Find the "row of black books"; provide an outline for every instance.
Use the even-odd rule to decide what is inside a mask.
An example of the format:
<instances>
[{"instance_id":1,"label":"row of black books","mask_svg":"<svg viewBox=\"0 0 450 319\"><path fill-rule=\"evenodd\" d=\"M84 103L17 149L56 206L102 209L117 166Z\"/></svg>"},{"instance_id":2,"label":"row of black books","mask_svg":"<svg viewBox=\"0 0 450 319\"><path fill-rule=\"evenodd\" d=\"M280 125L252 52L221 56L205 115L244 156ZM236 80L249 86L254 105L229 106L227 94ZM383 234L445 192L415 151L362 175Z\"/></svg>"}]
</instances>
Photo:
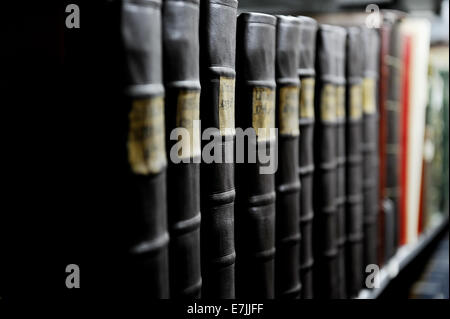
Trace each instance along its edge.
<instances>
[{"instance_id":1,"label":"row of black books","mask_svg":"<svg viewBox=\"0 0 450 319\"><path fill-rule=\"evenodd\" d=\"M123 216L127 236L126 281L132 288L138 288L153 298L340 298L355 297L363 286L366 265L377 263L378 179L378 120L377 109L379 40L377 31L362 26L344 27L322 24L309 17L275 16L259 13L243 13L237 16L237 0L140 0L122 2L120 8L120 33L127 81L124 91L127 123L122 140L127 159L125 163L128 211ZM261 159L238 161L236 130L254 128L257 134L244 139L244 151L253 146L275 156L277 170L262 174L261 169L267 166ZM214 161L207 161L202 157L211 140L215 140ZM189 138L181 139L176 128L183 128ZM269 134L262 129L278 128L278 135ZM205 141L205 128L216 128Z\"/></svg>"}]
</instances>

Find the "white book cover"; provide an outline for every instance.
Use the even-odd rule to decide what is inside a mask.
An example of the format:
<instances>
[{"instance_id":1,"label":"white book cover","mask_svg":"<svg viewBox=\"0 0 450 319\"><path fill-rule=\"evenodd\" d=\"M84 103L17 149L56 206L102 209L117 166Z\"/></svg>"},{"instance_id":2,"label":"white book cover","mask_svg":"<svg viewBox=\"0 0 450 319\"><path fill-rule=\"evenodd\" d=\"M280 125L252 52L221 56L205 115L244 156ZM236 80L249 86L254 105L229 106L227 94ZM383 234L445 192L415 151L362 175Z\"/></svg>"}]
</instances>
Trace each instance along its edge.
<instances>
[{"instance_id":1,"label":"white book cover","mask_svg":"<svg viewBox=\"0 0 450 319\"><path fill-rule=\"evenodd\" d=\"M409 108L407 139L407 148L408 152L407 156L406 181L406 214L407 218L406 232L407 243L412 243L416 241L418 237L418 229L419 213L423 158L425 121L425 113L428 96L428 68L431 26L427 19L419 18L405 18L402 23L400 28L402 36L409 36L411 40L411 55L409 80L410 84L409 91Z\"/></svg>"}]
</instances>

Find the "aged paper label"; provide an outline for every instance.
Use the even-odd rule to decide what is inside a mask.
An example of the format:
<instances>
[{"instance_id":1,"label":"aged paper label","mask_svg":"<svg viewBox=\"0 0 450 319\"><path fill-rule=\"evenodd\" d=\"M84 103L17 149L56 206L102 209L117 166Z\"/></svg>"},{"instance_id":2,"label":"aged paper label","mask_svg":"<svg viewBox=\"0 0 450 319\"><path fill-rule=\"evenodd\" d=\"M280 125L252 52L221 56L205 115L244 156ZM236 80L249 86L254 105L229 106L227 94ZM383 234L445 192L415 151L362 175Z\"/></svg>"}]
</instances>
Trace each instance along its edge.
<instances>
[{"instance_id":1,"label":"aged paper label","mask_svg":"<svg viewBox=\"0 0 450 319\"><path fill-rule=\"evenodd\" d=\"M280 134L297 136L299 133L298 112L299 108L298 106L299 100L299 88L296 86L286 86L281 88L280 87L279 100L279 124Z\"/></svg>"},{"instance_id":2,"label":"aged paper label","mask_svg":"<svg viewBox=\"0 0 450 319\"><path fill-rule=\"evenodd\" d=\"M374 114L376 110L376 103L375 99L376 99L375 95L376 93L375 80L372 78L364 78L363 83L363 112L367 114Z\"/></svg>"},{"instance_id":3,"label":"aged paper label","mask_svg":"<svg viewBox=\"0 0 450 319\"><path fill-rule=\"evenodd\" d=\"M320 103L321 109L320 107L321 117L322 121L334 121L336 118L336 88L334 85L330 84L326 84L322 87L321 94L321 105Z\"/></svg>"},{"instance_id":4,"label":"aged paper label","mask_svg":"<svg viewBox=\"0 0 450 319\"><path fill-rule=\"evenodd\" d=\"M359 119L362 115L362 88L360 84L355 84L350 87L350 107L349 109L350 113L349 115L351 119Z\"/></svg>"},{"instance_id":5,"label":"aged paper label","mask_svg":"<svg viewBox=\"0 0 450 319\"><path fill-rule=\"evenodd\" d=\"M199 122L194 122L199 120L200 91L196 90L183 90L179 92L177 104L176 126L184 128L189 132L189 139L181 139L181 147L179 150L179 154L180 158L192 158L201 155L200 136L200 126Z\"/></svg>"},{"instance_id":6,"label":"aged paper label","mask_svg":"<svg viewBox=\"0 0 450 319\"><path fill-rule=\"evenodd\" d=\"M345 86L342 85L338 85L336 89L336 109L337 119L345 119L346 114L345 109Z\"/></svg>"},{"instance_id":7,"label":"aged paper label","mask_svg":"<svg viewBox=\"0 0 450 319\"><path fill-rule=\"evenodd\" d=\"M228 135L235 135L235 79L228 77L222 77L221 75L219 86L219 127L221 136Z\"/></svg>"},{"instance_id":8,"label":"aged paper label","mask_svg":"<svg viewBox=\"0 0 450 319\"><path fill-rule=\"evenodd\" d=\"M305 78L301 80L300 95L300 110L299 114L301 118L314 118L314 100L315 78Z\"/></svg>"},{"instance_id":9,"label":"aged paper label","mask_svg":"<svg viewBox=\"0 0 450 319\"><path fill-rule=\"evenodd\" d=\"M252 120L252 125L255 131L259 141L264 141L270 139L270 128L275 128L275 93L274 89L270 88L262 87L253 87Z\"/></svg>"},{"instance_id":10,"label":"aged paper label","mask_svg":"<svg viewBox=\"0 0 450 319\"><path fill-rule=\"evenodd\" d=\"M164 100L162 96L158 96L142 99L135 99L132 104L131 112L129 114L129 126L128 141L127 145L128 149L128 158L131 169L134 173L143 175L159 173L167 164L165 148L164 104Z\"/></svg>"}]
</instances>

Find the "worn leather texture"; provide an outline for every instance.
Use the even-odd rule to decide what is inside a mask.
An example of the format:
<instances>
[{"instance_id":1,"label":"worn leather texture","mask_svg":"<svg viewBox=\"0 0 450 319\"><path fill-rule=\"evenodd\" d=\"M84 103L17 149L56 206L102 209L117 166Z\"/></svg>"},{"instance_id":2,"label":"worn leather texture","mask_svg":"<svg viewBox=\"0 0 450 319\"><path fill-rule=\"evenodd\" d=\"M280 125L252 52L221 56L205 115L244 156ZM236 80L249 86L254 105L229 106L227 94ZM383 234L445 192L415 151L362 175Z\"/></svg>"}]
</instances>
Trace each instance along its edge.
<instances>
[{"instance_id":1,"label":"worn leather texture","mask_svg":"<svg viewBox=\"0 0 450 319\"><path fill-rule=\"evenodd\" d=\"M236 212L236 250L237 254L236 293L237 298L274 298L275 217L275 174L261 174L260 169L263 165L257 155L255 163L249 163L247 157L244 163L236 163L237 169L236 183L238 208ZM245 129L253 125L253 111L260 109L262 117L270 117L276 115L268 113L275 102L275 58L276 18L270 15L255 13L244 13L239 15L237 29L237 77L236 126ZM246 139L246 145L253 143L258 151L263 146L274 155L276 141L272 139L264 139L259 137ZM261 107L255 107L255 92L267 92L261 95Z\"/></svg>"},{"instance_id":2,"label":"worn leather texture","mask_svg":"<svg viewBox=\"0 0 450 319\"><path fill-rule=\"evenodd\" d=\"M338 262L337 258L338 250L337 223L338 225L337 210L337 159L336 155L337 151L336 138L337 127L336 114L336 90L337 86L336 65L337 61L336 56L337 44L335 40L341 28L323 24L319 26L317 37L316 62L316 72L315 109L316 119L314 133L314 160L315 164L314 179L314 189L313 193L315 217L313 222L315 263L314 294L316 298L337 298L338 288Z\"/></svg>"},{"instance_id":3,"label":"worn leather texture","mask_svg":"<svg viewBox=\"0 0 450 319\"><path fill-rule=\"evenodd\" d=\"M347 76L346 105L346 198L347 201L346 206L346 265L347 297L355 297L362 287L363 273L363 252L362 248L363 230L362 157L362 82L364 62L361 47L362 42L360 29L355 27L351 27L347 29L348 34L347 39L347 53L346 72Z\"/></svg>"},{"instance_id":4,"label":"worn leather texture","mask_svg":"<svg viewBox=\"0 0 450 319\"><path fill-rule=\"evenodd\" d=\"M401 20L401 15L396 14L391 33L389 51L389 71L387 95L387 113L386 156L386 196L392 200L394 220L394 231L393 244L394 248L390 255L394 254L399 245L399 197L400 193L399 174L399 148L400 131L399 126L400 120L399 111L400 113L401 75L401 67L402 47L400 39L399 28Z\"/></svg>"},{"instance_id":5,"label":"worn leather texture","mask_svg":"<svg viewBox=\"0 0 450 319\"><path fill-rule=\"evenodd\" d=\"M133 289L138 289L146 296L153 298L169 298L169 284L168 245L169 239L167 226L166 189L166 169L164 165L156 173L140 174L133 172L131 165L127 180L128 188L129 209L124 216L124 225L126 225L128 256L126 275L128 283ZM164 96L164 90L162 84L161 7L161 2L155 0L147 1L123 1L121 9L121 36L123 46L125 50L127 77L127 85L125 91L130 108L135 101L141 99L150 99Z\"/></svg>"},{"instance_id":6,"label":"worn leather texture","mask_svg":"<svg viewBox=\"0 0 450 319\"><path fill-rule=\"evenodd\" d=\"M300 20L294 17L278 16L277 21L276 54L276 79L277 87L276 124L279 130L278 143L278 169L276 175L276 246L275 269L275 289L276 297L297 299L300 295L299 267L300 241L299 221L300 189L300 180L298 175L299 147L298 120L299 100L298 95L300 82L297 73L299 58L299 50L298 41L300 37ZM292 116L294 126L290 127ZM286 92L290 92L291 96L287 97Z\"/></svg>"},{"instance_id":7,"label":"worn leather texture","mask_svg":"<svg viewBox=\"0 0 450 319\"><path fill-rule=\"evenodd\" d=\"M222 150L222 160L227 154L231 154L231 161L219 163L201 163L201 208L202 212L201 233L202 274L203 281L202 298L212 298L229 299L235 297L235 237L234 233L235 189L235 169L233 155L235 134L220 135L218 147ZM201 96L200 115L203 128L213 127L220 128L221 86L221 79L226 79L230 83L234 83L235 75L236 29L236 12L238 3L234 0L210 0L201 2L200 19L200 64L202 92ZM232 92L229 99L234 99L234 88L230 88ZM233 108L232 120L234 121L234 101Z\"/></svg>"},{"instance_id":8,"label":"worn leather texture","mask_svg":"<svg viewBox=\"0 0 450 319\"><path fill-rule=\"evenodd\" d=\"M379 52L380 43L378 31L368 28L362 27L363 40L362 47L364 54L363 115L363 139L362 143L363 165L363 185L364 219L364 268L370 264L378 264L377 251L377 229L379 204L378 186L379 180L379 165L378 154L379 156L378 141L379 128L378 119L378 94ZM368 104L374 104L369 107Z\"/></svg>"},{"instance_id":9,"label":"worn leather texture","mask_svg":"<svg viewBox=\"0 0 450 319\"><path fill-rule=\"evenodd\" d=\"M338 270L337 275L337 298L343 299L346 298L345 259L346 227L346 193L345 180L346 150L345 146L346 140L345 136L346 130L345 93L345 89L346 80L345 76L346 56L346 38L347 34L344 28L338 29L334 42L336 40L336 53L335 51L336 65L335 70L337 86L337 108L336 112L337 116L336 133L336 184L337 228L336 232L337 236L337 244L338 248L337 263Z\"/></svg>"},{"instance_id":10,"label":"worn leather texture","mask_svg":"<svg viewBox=\"0 0 450 319\"><path fill-rule=\"evenodd\" d=\"M300 80L300 103L311 104L312 114L300 112L299 117L299 129L300 133L299 142L299 160L298 169L301 187L300 194L300 232L301 236L300 247L300 281L302 286L301 295L302 299L309 299L313 298L313 267L314 263L312 229L312 224L314 216L313 195L314 150L313 152L314 128L315 119L314 114L314 90L315 70L315 60L316 42L317 22L311 18L300 16L300 36L298 42L300 46L298 76ZM312 96L312 101L307 101L303 95L307 94L306 90L311 90ZM307 88L308 83L311 87Z\"/></svg>"},{"instance_id":11,"label":"worn leather texture","mask_svg":"<svg viewBox=\"0 0 450 319\"><path fill-rule=\"evenodd\" d=\"M385 257L384 253L385 249L385 240L384 231L385 218L383 201L386 199L386 188L385 184L386 178L386 145L387 123L387 89L389 74L389 54L390 36L392 29L392 21L383 12L383 21L380 30L380 42L379 73L380 77L378 94L379 98L379 181L378 185L379 205L378 228L378 264L383 265L385 261Z\"/></svg>"},{"instance_id":12,"label":"worn leather texture","mask_svg":"<svg viewBox=\"0 0 450 319\"><path fill-rule=\"evenodd\" d=\"M171 298L199 298L201 292L200 253L200 155L191 152L187 163L170 161L167 169L168 215L170 234L171 239L169 247L170 283ZM190 97L200 95L199 54L199 1L191 0L182 1L178 0L165 0L163 6L163 43L164 81L166 92L166 101L165 105L166 115L166 140L168 152L177 140L170 140L170 134L173 129L182 125L184 121L176 122L177 116L185 120L188 126L192 124L192 120L198 120L198 113L191 118L182 115L183 110L177 108L181 102L186 108L199 109L199 99L192 98L186 99L188 93ZM198 160L194 163L194 157Z\"/></svg>"}]
</instances>

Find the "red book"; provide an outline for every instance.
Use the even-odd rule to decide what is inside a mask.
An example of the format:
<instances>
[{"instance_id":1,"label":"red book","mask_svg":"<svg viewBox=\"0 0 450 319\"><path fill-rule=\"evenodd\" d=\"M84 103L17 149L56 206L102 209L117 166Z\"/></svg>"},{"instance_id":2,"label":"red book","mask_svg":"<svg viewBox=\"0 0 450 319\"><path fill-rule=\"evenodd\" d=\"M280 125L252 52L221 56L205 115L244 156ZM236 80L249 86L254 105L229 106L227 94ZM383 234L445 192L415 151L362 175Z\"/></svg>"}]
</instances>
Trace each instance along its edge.
<instances>
[{"instance_id":1,"label":"red book","mask_svg":"<svg viewBox=\"0 0 450 319\"><path fill-rule=\"evenodd\" d=\"M410 79L410 63L411 57L412 37L406 34L404 38L403 59L402 86L401 109L400 142L400 218L400 245L404 245L407 241L407 214L406 210L407 202L407 168L408 146L409 99Z\"/></svg>"}]
</instances>

